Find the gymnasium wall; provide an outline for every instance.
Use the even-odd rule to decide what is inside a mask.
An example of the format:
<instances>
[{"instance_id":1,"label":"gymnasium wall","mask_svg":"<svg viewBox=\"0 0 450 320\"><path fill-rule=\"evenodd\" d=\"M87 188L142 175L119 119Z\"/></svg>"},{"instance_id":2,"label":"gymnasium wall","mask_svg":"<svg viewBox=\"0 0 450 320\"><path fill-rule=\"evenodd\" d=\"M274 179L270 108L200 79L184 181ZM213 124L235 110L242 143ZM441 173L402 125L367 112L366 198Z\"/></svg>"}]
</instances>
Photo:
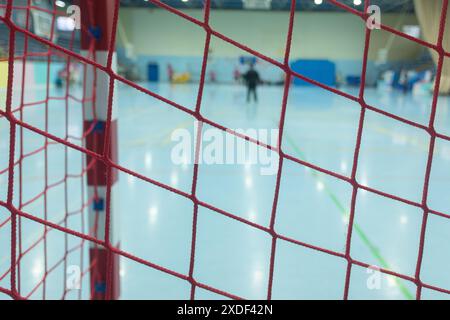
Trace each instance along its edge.
<instances>
[{"instance_id":1,"label":"gymnasium wall","mask_svg":"<svg viewBox=\"0 0 450 320\"><path fill-rule=\"evenodd\" d=\"M337 13L297 12L295 21L291 56L301 58L354 59L361 59L365 30L361 19L350 14L344 13ZM157 55L179 55L192 56L201 55L203 50L204 36L203 29L175 15L160 9L122 8L120 12L120 19L129 39L133 43L136 54ZM210 19L211 25L214 29L271 57L283 57L285 42L285 35L287 31L289 17L287 12L274 11L269 12L261 11L212 10ZM391 59L396 60L413 58L420 47L412 43L398 40L394 42L393 50L394 54ZM218 56L234 56L242 54L239 50L220 40L213 40L212 45L213 53ZM381 49L388 41L389 33L382 31L373 33L371 45L371 59L375 59L377 49ZM383 23L394 26L401 17L397 14L386 14L382 16ZM415 15L404 15L404 24L418 24ZM202 20L202 10L186 10L185 13Z\"/></svg>"},{"instance_id":2,"label":"gymnasium wall","mask_svg":"<svg viewBox=\"0 0 450 320\"><path fill-rule=\"evenodd\" d=\"M44 95L47 82L47 62L30 61L26 63L25 72L25 81L27 86L31 88L38 89L39 93L40 94ZM8 61L0 61L0 108L4 108L6 104L6 94L8 78ZM21 61L14 61L13 95L17 98L20 91L16 89L22 87L21 81L22 77L23 65ZM57 77L58 71L65 67L65 64L60 62L52 62L50 68L50 86L54 84ZM31 98L35 93L32 89L26 96ZM19 106L15 103L14 103L13 107ZM44 99L44 97L40 97L39 99ZM17 99L12 101L17 102Z\"/></svg>"},{"instance_id":3,"label":"gymnasium wall","mask_svg":"<svg viewBox=\"0 0 450 320\"><path fill-rule=\"evenodd\" d=\"M147 67L150 62L160 65L160 81L168 81L166 69L168 64L172 65L176 72L189 72L194 80L199 78L202 59L205 33L203 29L164 10L135 8L121 8L120 20L129 42L133 44L139 73L143 80L147 79ZM360 19L345 13L326 13L298 12L296 16L291 53L291 59L327 59L333 61L336 65L337 74L342 77L360 74L365 29ZM210 20L214 29L273 58L281 60L283 56L288 20L288 12L212 10ZM214 70L217 78L224 82L232 82L234 69L239 68L238 57L247 54L235 47L213 37L211 44L211 51L208 63L209 71ZM391 65L415 60L424 49L412 42L395 37L389 57ZM378 51L389 42L389 33L377 30L373 32L368 67L368 84L374 84L378 73L375 64ZM267 63L259 63L258 68L263 78L273 81L280 81L284 76L279 69ZM415 15L386 14L382 17L385 24L397 26L399 19L403 19L403 24L418 24ZM46 62L34 62L32 68L34 83L44 85L46 81ZM50 82L54 83L58 71L63 66L53 62ZM5 86L6 72L1 72L7 63L0 63L0 89ZM186 14L202 19L202 10L185 10ZM119 55L124 56L123 39L119 33L118 42Z\"/></svg>"},{"instance_id":4,"label":"gymnasium wall","mask_svg":"<svg viewBox=\"0 0 450 320\"><path fill-rule=\"evenodd\" d=\"M191 71L194 76L198 73L203 51L205 33L203 29L164 10L154 9L123 8L121 12L120 19L129 42L133 44L138 64L144 78L146 77L146 65L150 62L156 63L163 67L161 71L161 81L167 80L165 66L170 62L177 72ZM344 77L348 75L357 75L360 71L364 44L365 28L361 19L347 13L335 13L297 12L295 21L291 54L291 59L327 59L335 62L338 74ZM288 26L288 12L212 10L210 20L211 26L216 30L266 55L281 60L284 54L285 36ZM369 81L376 76L374 62L377 58L378 52L392 40L392 46L388 59L392 64L415 60L421 54L422 48L414 43L397 37L391 39L387 31L373 31L369 57ZM229 59L238 57L246 54L232 45L213 37L211 44L211 63L216 65L214 71L218 74L225 74L231 79ZM384 14L382 18L384 23L399 28L398 21L402 19L402 24L418 24L415 15ZM185 13L202 20L202 10L186 10ZM277 72L268 67L264 70L268 76ZM119 47L122 40L119 36Z\"/></svg>"}]
</instances>

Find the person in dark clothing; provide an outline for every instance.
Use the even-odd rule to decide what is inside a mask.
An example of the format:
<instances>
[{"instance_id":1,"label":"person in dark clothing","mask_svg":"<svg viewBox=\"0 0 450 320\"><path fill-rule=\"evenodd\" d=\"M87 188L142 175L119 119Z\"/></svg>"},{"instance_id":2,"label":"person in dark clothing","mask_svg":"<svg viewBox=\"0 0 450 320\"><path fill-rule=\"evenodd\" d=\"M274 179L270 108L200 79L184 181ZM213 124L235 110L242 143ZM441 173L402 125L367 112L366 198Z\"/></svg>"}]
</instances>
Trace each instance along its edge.
<instances>
[{"instance_id":1,"label":"person in dark clothing","mask_svg":"<svg viewBox=\"0 0 450 320\"><path fill-rule=\"evenodd\" d=\"M261 82L259 75L259 73L255 70L253 65L251 65L249 70L243 75L243 78L246 84L248 90L247 93L247 102L250 102L251 98L252 95L255 102L259 101L258 100L257 93L257 87Z\"/></svg>"}]
</instances>

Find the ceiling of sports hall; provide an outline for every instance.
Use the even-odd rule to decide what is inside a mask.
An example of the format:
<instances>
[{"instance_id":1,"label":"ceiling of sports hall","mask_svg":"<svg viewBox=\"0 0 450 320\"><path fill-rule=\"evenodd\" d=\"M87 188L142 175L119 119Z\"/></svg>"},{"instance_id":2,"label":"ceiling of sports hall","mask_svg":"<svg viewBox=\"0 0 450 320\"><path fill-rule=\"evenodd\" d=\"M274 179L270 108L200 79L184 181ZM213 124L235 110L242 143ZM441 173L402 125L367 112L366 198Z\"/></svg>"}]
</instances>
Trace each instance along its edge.
<instances>
[{"instance_id":1,"label":"ceiling of sports hall","mask_svg":"<svg viewBox=\"0 0 450 320\"><path fill-rule=\"evenodd\" d=\"M372 0L370 4L375 4L380 6L384 12L414 12L413 0ZM325 0L319 5L315 4L315 0L297 0L297 10L312 11L341 11L343 10ZM212 6L213 8L226 9L236 9L234 10L246 9L244 2L247 0L211 0ZM204 0L162 0L162 2L176 8L202 8ZM156 6L149 1L143 0L121 0L122 6L135 7L154 7ZM267 0L270 4L271 10L289 10L291 1L289 0ZM338 1L353 7L354 5L354 0L342 0ZM250 2L265 2L265 0L254 0Z\"/></svg>"}]
</instances>

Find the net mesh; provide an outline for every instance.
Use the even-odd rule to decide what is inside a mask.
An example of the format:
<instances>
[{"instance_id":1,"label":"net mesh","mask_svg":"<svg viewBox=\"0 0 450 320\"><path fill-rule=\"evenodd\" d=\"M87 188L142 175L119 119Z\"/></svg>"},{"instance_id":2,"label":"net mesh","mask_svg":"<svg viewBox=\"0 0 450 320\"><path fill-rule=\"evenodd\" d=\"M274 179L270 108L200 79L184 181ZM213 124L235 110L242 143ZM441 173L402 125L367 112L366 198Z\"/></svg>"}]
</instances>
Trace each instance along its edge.
<instances>
[{"instance_id":1,"label":"net mesh","mask_svg":"<svg viewBox=\"0 0 450 320\"><path fill-rule=\"evenodd\" d=\"M190 109L124 78L113 71L112 64L120 1L114 1L115 5L107 63L103 65L96 62L94 49L96 38L91 35L91 44L88 56L83 56L79 53L74 34L66 45L55 42L53 30L48 39L34 35L29 28L30 10L41 10L50 14L52 18L52 31L58 14L56 7L45 9L34 6L30 0L23 6L17 6L12 1L0 2L0 7L3 11L0 20L7 28L9 36L7 58L9 75L6 92L5 109L0 110L1 121L7 121L9 126L8 155L8 165L0 171L0 175L7 177L6 200L0 199L0 228L8 228L10 235L10 265L0 276L0 292L14 299L30 298L36 290L42 290L42 298L46 298L46 286L51 274L62 267L64 278L69 258L77 255L78 263L83 266L82 276L86 278L90 273L90 286L94 286L96 275L91 272L96 261L87 262L83 253L88 242L107 251L105 299L112 299L113 256L118 255L188 282L191 287L190 298L195 299L197 287L229 298L238 299L245 298L203 283L195 279L198 208L203 207L269 234L272 240L266 298L271 300L276 259L277 241L282 240L343 259L347 262L343 298L348 299L352 266L371 267L367 263L353 259L350 252L357 193L364 190L419 208L423 210L418 257L414 277L381 268L381 272L416 284L416 298L421 299L422 288L426 288L449 294L450 290L424 283L421 279L421 270L428 216L433 215L450 218L448 214L431 209L427 204L428 190L436 139L450 140L449 136L437 132L434 127L440 82L444 60L450 56L442 47L448 6L448 0L442 0L443 4L437 43L431 43L415 38L386 25L381 25L381 29L436 51L439 56L431 114L428 125L423 125L368 104L365 100L365 82L372 29L366 28L364 47L363 64L359 94L354 96L306 77L292 70L289 65L296 1L291 1L284 59L280 62L262 54L214 30L209 23L211 0L204 0L204 15L202 21L190 16L160 1L148 0L153 4L165 10L203 28L206 33L199 87L195 109ZM113 161L109 155L111 133L114 81L121 82L188 114L200 122L194 158L200 157L201 127L206 124L278 153L279 163L269 227L263 226L205 202L197 197L198 160L194 165L191 193L187 193L123 167ZM278 127L280 132L277 146L272 146L229 129L220 124L203 117L201 108L210 43L213 36L281 69L286 75ZM191 200L194 208L189 273L183 274L133 255L114 246L110 240L111 218L111 190L113 170L117 170ZM360 104L359 123L351 173L349 177L323 168L283 152L282 145L287 103L291 81L294 77ZM286 159L346 182L352 186L352 194L345 252L341 253L290 238L276 232L275 227L282 169ZM427 132L430 140L421 202L416 202L360 184L356 178L359 155L366 113L369 110ZM100 154L85 147L83 140L95 129L95 124L77 136L69 132L70 105L75 102L83 107L96 98L85 96L85 87L81 98L71 91L68 80L63 97L55 97L50 94L50 67L56 58L63 62L69 79L71 71L71 63L75 61L83 66L85 78L88 65L109 75L109 96L104 151ZM97 193L88 200L84 187L87 172L94 166L95 162L102 162L106 168L106 215L104 239L100 239L95 236L97 229L87 233L83 212L96 201ZM26 102L26 62L37 58L45 61L47 66L47 80L44 99ZM44 153L43 173L45 177L44 189L30 199L23 199L24 177L24 163L26 159ZM35 286L26 292L21 288L21 261L41 243L43 243L44 268L40 279ZM62 136L49 131L48 122L50 104L55 99L65 104L65 131ZM51 200L49 194L58 185L64 186L64 215L60 221L51 220L46 203ZM51 170L49 150L53 144L62 146L64 151L63 179L51 182L48 175ZM64 249L58 261L51 263L48 256L49 237L52 232L60 232L64 237ZM22 238L24 221L31 221L43 227L41 236L32 245L24 246ZM40 106L44 109L45 126L39 128L23 118L26 108ZM75 178L81 181L79 207L71 211L68 195L70 182ZM29 151L24 151L25 131L40 137L44 140L44 145ZM330 0L329 3L364 20L368 19L367 10L358 11L338 1ZM68 164L72 152L82 154L79 173L70 173ZM13 11L25 11L25 26L20 26L12 20ZM43 215L32 214L29 209L31 205L43 198ZM30 41L43 46L43 52L29 52ZM23 51L17 50L17 40L24 36ZM66 299L67 291L65 280L61 288L61 297ZM78 222L79 228L72 227L68 221L75 218ZM90 12L91 26L95 25L94 15ZM89 32L89 26L83 26L82 32ZM20 92L19 99L14 97L16 91ZM365 1L365 10L371 4ZM18 65L24 69L18 73ZM80 292L78 298L86 298ZM16 87L16 79L21 81ZM85 163L86 155L90 162Z\"/></svg>"}]
</instances>

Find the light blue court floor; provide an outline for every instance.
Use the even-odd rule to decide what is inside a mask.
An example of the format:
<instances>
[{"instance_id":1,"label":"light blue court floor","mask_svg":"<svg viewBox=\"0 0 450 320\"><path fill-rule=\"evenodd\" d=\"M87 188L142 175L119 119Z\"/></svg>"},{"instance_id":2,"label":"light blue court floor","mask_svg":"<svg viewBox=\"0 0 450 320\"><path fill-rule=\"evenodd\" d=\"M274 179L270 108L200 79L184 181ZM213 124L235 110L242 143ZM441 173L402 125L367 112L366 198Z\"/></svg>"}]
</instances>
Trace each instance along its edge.
<instances>
[{"instance_id":1,"label":"light blue court floor","mask_svg":"<svg viewBox=\"0 0 450 320\"><path fill-rule=\"evenodd\" d=\"M193 220L193 205L190 200L121 172L114 196L114 208L120 230L120 249L185 276L189 273ZM194 277L198 282L246 299L265 299L267 295L272 237L265 232L200 206L198 216ZM194 119L185 113L124 85L117 85L119 124L119 162L122 166L187 193L191 191L193 172L192 163L173 164L170 153L176 144L170 137L176 128L194 134ZM286 159L283 166L275 224L277 234L337 253L345 253L352 188L350 184ZM346 177L351 175L360 109L358 104L322 89L291 87L282 146L285 153ZM365 119L357 173L359 183L417 203L421 203L430 137L426 132L367 110ZM415 276L423 214L421 209L359 189L350 252L352 259L411 277ZM262 164L203 164L199 166L197 190L198 199L253 223L269 227L277 175L261 175ZM281 240L277 240L272 295L273 299L339 299L343 297L347 264L346 259ZM206 85L201 106L203 116L230 129L275 129L280 117L283 87L260 87L258 103L245 103L245 88L237 85ZM72 177L67 181L68 197L65 202L65 183L52 187L45 196L26 204L44 189L45 157L41 152L25 158L22 168L22 186L17 171L15 177L14 202L18 205L22 194L23 211L56 223L63 221L65 212L75 212L81 208L83 179ZM65 249L77 246L81 240L54 230L49 231L45 241L37 242L43 234L43 226L26 219L21 219L21 238L20 289L22 295L42 300L44 283L40 283L47 270L64 257ZM120 274L122 299L189 299L191 286L188 282L122 257ZM450 291L450 219L430 214L427 224L420 278L424 283ZM349 299L410 299L415 297L416 287L413 282L384 274L379 275L372 270L354 265L351 272ZM430 96L414 96L368 88L365 93L367 103L418 123L428 125L432 100ZM450 214L450 141L437 139L427 202L431 209ZM82 111L80 103L70 101L67 127L65 123L65 104L56 99L48 105L48 131L58 137L82 135ZM60 298L63 292L65 268L73 265L88 269L88 243L82 249L71 252L45 278L45 298ZM190 109L195 109L197 94L196 85L141 85ZM0 277L10 266L10 224L6 210L0 210L0 244ZM49 185L62 179L65 173L64 146L51 144L48 150ZM435 126L438 132L450 135L450 98L440 97ZM8 166L9 128L6 119L0 119L0 171ZM45 130L45 104L24 109L23 120ZM24 155L44 145L46 139L24 129L23 136ZM67 228L87 233L87 209L81 214L72 214L67 220ZM69 174L80 174L83 159L79 151L68 149L68 167ZM71 290L66 299L88 298L89 276L84 276L81 291ZM449 299L450 295L424 288L421 296L425 299ZM44 99L45 90L38 88L25 93L29 102ZM222 299L219 295L197 287L196 299ZM0 200L6 200L7 174L0 175ZM9 273L0 282L1 287L9 288ZM64 92L52 90L51 96L63 96ZM73 88L74 95L81 97L80 89ZM358 89L344 89L357 96ZM266 156L277 160L276 155L265 152ZM17 106L19 99L16 91L14 99ZM81 145L79 140L69 139L73 143ZM212 127L204 125L204 132ZM272 146L277 141L266 141Z\"/></svg>"}]
</instances>

